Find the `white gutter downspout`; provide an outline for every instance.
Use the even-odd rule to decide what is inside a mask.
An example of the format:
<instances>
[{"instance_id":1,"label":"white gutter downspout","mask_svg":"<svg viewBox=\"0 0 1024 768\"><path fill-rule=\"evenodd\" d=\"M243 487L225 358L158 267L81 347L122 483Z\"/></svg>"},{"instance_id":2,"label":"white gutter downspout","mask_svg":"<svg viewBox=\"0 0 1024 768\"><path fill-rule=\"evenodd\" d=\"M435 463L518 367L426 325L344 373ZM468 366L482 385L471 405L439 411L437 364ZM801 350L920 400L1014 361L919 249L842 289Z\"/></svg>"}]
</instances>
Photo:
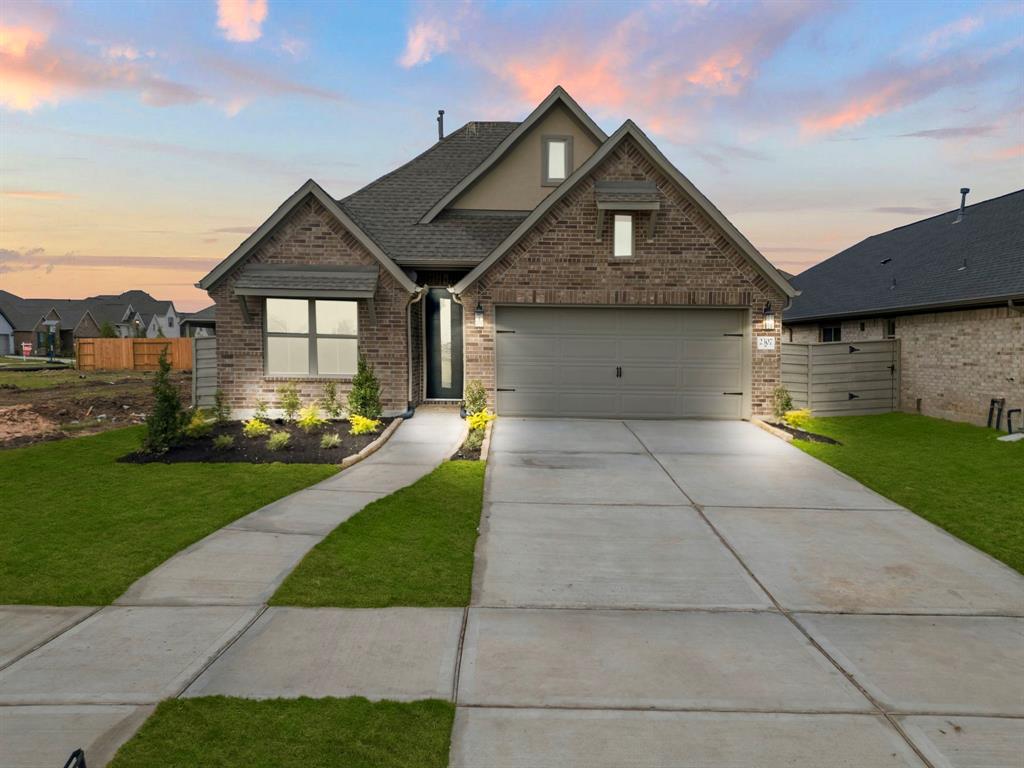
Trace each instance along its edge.
<instances>
[{"instance_id":1,"label":"white gutter downspout","mask_svg":"<svg viewBox=\"0 0 1024 768\"><path fill-rule=\"evenodd\" d=\"M407 303L407 362L408 384L408 408L412 408L413 398L413 371L412 348L412 337L411 316L412 306L422 300L428 290L427 286L421 286L410 298Z\"/></svg>"}]
</instances>

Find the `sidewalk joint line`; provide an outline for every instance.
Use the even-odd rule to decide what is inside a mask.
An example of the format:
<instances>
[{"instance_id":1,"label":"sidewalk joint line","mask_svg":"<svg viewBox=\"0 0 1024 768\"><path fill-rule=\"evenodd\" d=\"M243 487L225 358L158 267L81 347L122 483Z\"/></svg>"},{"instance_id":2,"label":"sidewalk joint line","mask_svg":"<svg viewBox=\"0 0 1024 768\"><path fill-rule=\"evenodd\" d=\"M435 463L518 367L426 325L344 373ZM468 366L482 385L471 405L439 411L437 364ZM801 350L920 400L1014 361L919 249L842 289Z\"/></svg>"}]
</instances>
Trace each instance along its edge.
<instances>
[{"instance_id":1,"label":"sidewalk joint line","mask_svg":"<svg viewBox=\"0 0 1024 768\"><path fill-rule=\"evenodd\" d=\"M110 606L98 606L75 621L66 627L49 636L22 653L11 659L5 663L0 665L0 671L5 670L18 662L49 644L98 613L105 608Z\"/></svg>"}]
</instances>

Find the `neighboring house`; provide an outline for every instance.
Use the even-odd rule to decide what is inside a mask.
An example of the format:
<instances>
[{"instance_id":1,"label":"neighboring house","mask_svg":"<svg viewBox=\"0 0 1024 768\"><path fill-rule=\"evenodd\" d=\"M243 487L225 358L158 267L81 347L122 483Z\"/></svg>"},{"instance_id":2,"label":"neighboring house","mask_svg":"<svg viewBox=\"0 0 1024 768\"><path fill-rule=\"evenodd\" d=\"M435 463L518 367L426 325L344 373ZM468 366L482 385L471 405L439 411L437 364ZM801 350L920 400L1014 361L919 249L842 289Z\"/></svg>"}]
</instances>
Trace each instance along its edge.
<instances>
[{"instance_id":1,"label":"neighboring house","mask_svg":"<svg viewBox=\"0 0 1024 768\"><path fill-rule=\"evenodd\" d=\"M4 313L3 307L0 305L0 354L6 355L15 354L14 324Z\"/></svg>"},{"instance_id":2,"label":"neighboring house","mask_svg":"<svg viewBox=\"0 0 1024 768\"><path fill-rule=\"evenodd\" d=\"M216 302L219 385L233 410L243 416L260 398L273 404L281 382L295 382L306 401L322 396L324 381L338 381L344 393L362 354L375 367L386 412L397 413L424 401L459 401L466 380L481 380L499 414L581 417L744 417L767 414L781 373L777 314L796 291L630 120L608 137L563 89L557 88L522 122L470 122L412 160L344 199L334 200L312 179L198 284Z\"/></svg>"},{"instance_id":3,"label":"neighboring house","mask_svg":"<svg viewBox=\"0 0 1024 768\"><path fill-rule=\"evenodd\" d=\"M90 305L101 304L111 316L117 315L117 320L111 322L120 337L144 336L151 338L161 336L169 338L181 336L180 327L181 316L174 307L173 302L156 299L146 292L139 290L130 290L117 295L105 295L90 297L84 300Z\"/></svg>"},{"instance_id":4,"label":"neighboring house","mask_svg":"<svg viewBox=\"0 0 1024 768\"><path fill-rule=\"evenodd\" d=\"M935 416L984 424L992 398L1006 398L1008 407L1024 407L1024 189L870 237L791 279L801 293L784 315L784 340L799 342L853 342L872 339L896 338L901 343L901 408Z\"/></svg>"},{"instance_id":5,"label":"neighboring house","mask_svg":"<svg viewBox=\"0 0 1024 768\"><path fill-rule=\"evenodd\" d=\"M206 337L215 335L215 305L212 305L196 312L183 314L180 321L181 335L189 337Z\"/></svg>"}]
</instances>

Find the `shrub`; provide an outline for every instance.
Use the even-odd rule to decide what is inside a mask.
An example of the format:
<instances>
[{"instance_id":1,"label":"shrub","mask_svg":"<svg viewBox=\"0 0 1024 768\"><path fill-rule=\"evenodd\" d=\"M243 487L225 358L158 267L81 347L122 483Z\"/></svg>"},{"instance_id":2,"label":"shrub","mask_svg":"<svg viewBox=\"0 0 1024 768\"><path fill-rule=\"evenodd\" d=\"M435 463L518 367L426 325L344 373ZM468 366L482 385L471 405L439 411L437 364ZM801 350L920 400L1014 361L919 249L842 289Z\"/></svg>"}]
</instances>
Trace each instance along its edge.
<instances>
[{"instance_id":1,"label":"shrub","mask_svg":"<svg viewBox=\"0 0 1024 768\"><path fill-rule=\"evenodd\" d=\"M377 419L371 419L356 414L350 415L350 423L351 425L350 434L355 435L369 434L378 431L381 425L381 421Z\"/></svg>"},{"instance_id":2,"label":"shrub","mask_svg":"<svg viewBox=\"0 0 1024 768\"><path fill-rule=\"evenodd\" d=\"M117 338L117 334L115 328L109 321L105 321L100 328L100 338Z\"/></svg>"},{"instance_id":3,"label":"shrub","mask_svg":"<svg viewBox=\"0 0 1024 768\"><path fill-rule=\"evenodd\" d=\"M470 430L463 447L467 450L474 451L479 450L482 446L485 433L482 429Z\"/></svg>"},{"instance_id":4,"label":"shrub","mask_svg":"<svg viewBox=\"0 0 1024 768\"><path fill-rule=\"evenodd\" d=\"M301 406L299 395L296 386L292 382L281 386L277 391L279 398L278 405L284 414L286 421L294 421Z\"/></svg>"},{"instance_id":5,"label":"shrub","mask_svg":"<svg viewBox=\"0 0 1024 768\"><path fill-rule=\"evenodd\" d=\"M324 393L321 402L321 404L328 417L332 419L337 419L341 416L343 409L342 405L337 398L337 388L335 382L329 381L324 384Z\"/></svg>"},{"instance_id":6,"label":"shrub","mask_svg":"<svg viewBox=\"0 0 1024 768\"><path fill-rule=\"evenodd\" d=\"M290 434L287 432L282 430L273 432L268 439L267 444L268 448L272 451L280 451L286 449L290 442Z\"/></svg>"},{"instance_id":7,"label":"shrub","mask_svg":"<svg viewBox=\"0 0 1024 768\"><path fill-rule=\"evenodd\" d=\"M243 435L248 438L253 439L268 435L271 431L270 426L265 422L257 418L252 418L244 423L243 430Z\"/></svg>"},{"instance_id":8,"label":"shrub","mask_svg":"<svg viewBox=\"0 0 1024 768\"><path fill-rule=\"evenodd\" d=\"M784 421L789 425L797 429L807 431L812 415L810 409L789 410L784 415Z\"/></svg>"},{"instance_id":9,"label":"shrub","mask_svg":"<svg viewBox=\"0 0 1024 768\"><path fill-rule=\"evenodd\" d=\"M233 449L235 444L235 438L231 435L219 435L213 438L212 444L215 451L224 452Z\"/></svg>"},{"instance_id":10,"label":"shrub","mask_svg":"<svg viewBox=\"0 0 1024 768\"><path fill-rule=\"evenodd\" d=\"M464 406L467 414L475 414L484 411L486 407L486 391L479 380L474 379L467 383L464 395Z\"/></svg>"},{"instance_id":11,"label":"shrub","mask_svg":"<svg viewBox=\"0 0 1024 768\"><path fill-rule=\"evenodd\" d=\"M793 410L793 405L792 398L787 388L783 386L775 387L773 394L773 415L777 421L782 421L787 411Z\"/></svg>"},{"instance_id":12,"label":"shrub","mask_svg":"<svg viewBox=\"0 0 1024 768\"><path fill-rule=\"evenodd\" d=\"M254 406L254 418L261 421L266 421L268 418L268 407L266 402L261 399L256 399Z\"/></svg>"},{"instance_id":13,"label":"shrub","mask_svg":"<svg viewBox=\"0 0 1024 768\"><path fill-rule=\"evenodd\" d=\"M164 453L180 441L186 418L177 389L170 380L170 365L165 348L160 355L153 387L155 404L146 421L147 432L143 444L144 449L151 453Z\"/></svg>"},{"instance_id":14,"label":"shrub","mask_svg":"<svg viewBox=\"0 0 1024 768\"><path fill-rule=\"evenodd\" d=\"M342 441L340 434L334 433L325 434L321 437L320 446L323 449L331 449L339 447L341 445Z\"/></svg>"},{"instance_id":15,"label":"shrub","mask_svg":"<svg viewBox=\"0 0 1024 768\"><path fill-rule=\"evenodd\" d=\"M348 395L348 410L350 417L356 415L371 419L376 419L381 415L382 409L380 399L380 386L371 366L363 355L358 358L357 371L352 383L352 388Z\"/></svg>"},{"instance_id":16,"label":"shrub","mask_svg":"<svg viewBox=\"0 0 1024 768\"><path fill-rule=\"evenodd\" d=\"M470 431L483 431L488 423L496 418L495 414L491 413L485 409L478 412L469 414L466 418Z\"/></svg>"},{"instance_id":17,"label":"shrub","mask_svg":"<svg viewBox=\"0 0 1024 768\"><path fill-rule=\"evenodd\" d=\"M213 427L213 421L207 418L206 414L201 409L197 409L192 412L187 424L184 428L184 434L191 439L198 439L209 435Z\"/></svg>"},{"instance_id":18,"label":"shrub","mask_svg":"<svg viewBox=\"0 0 1024 768\"><path fill-rule=\"evenodd\" d=\"M319 429L328 423L326 419L321 416L319 409L314 403L301 409L298 415L297 424L304 432L311 433Z\"/></svg>"},{"instance_id":19,"label":"shrub","mask_svg":"<svg viewBox=\"0 0 1024 768\"><path fill-rule=\"evenodd\" d=\"M215 392L213 413L215 424L220 425L227 423L229 416L229 409L227 405L225 395L219 387Z\"/></svg>"}]
</instances>

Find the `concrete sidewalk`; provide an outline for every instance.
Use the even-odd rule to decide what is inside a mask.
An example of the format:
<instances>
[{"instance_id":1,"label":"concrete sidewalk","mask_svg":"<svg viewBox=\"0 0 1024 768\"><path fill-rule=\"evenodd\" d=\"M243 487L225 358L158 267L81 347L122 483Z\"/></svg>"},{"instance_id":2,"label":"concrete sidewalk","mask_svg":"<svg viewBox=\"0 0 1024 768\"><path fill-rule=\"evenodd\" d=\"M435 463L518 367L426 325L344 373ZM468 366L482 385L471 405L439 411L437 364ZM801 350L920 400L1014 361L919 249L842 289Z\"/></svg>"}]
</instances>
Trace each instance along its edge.
<instances>
[{"instance_id":1,"label":"concrete sidewalk","mask_svg":"<svg viewBox=\"0 0 1024 768\"><path fill-rule=\"evenodd\" d=\"M288 609L267 612L265 602L306 553L336 527L370 502L424 477L458 448L466 427L454 410L423 408L397 430L386 445L373 456L323 482L253 512L182 551L135 583L113 606L101 608L0 607L0 763L6 768L61 766L74 748L85 747L90 767L103 766L161 699L179 696L236 642L244 649L249 631L260 637L275 616L286 633L303 622ZM456 620L427 618L409 625L415 630L429 625L441 632L433 646L424 643L422 635L409 636L408 645L419 645L422 672L418 681L429 680L432 656L441 653L432 685L413 680L415 698L427 691L450 697L462 610L455 610ZM373 619L347 628L345 644L362 635L372 635ZM393 622L383 625L381 639L401 629ZM399 671L391 686L407 685ZM307 639L326 637L327 632L314 631ZM277 659L296 658L276 651Z\"/></svg>"}]
</instances>

